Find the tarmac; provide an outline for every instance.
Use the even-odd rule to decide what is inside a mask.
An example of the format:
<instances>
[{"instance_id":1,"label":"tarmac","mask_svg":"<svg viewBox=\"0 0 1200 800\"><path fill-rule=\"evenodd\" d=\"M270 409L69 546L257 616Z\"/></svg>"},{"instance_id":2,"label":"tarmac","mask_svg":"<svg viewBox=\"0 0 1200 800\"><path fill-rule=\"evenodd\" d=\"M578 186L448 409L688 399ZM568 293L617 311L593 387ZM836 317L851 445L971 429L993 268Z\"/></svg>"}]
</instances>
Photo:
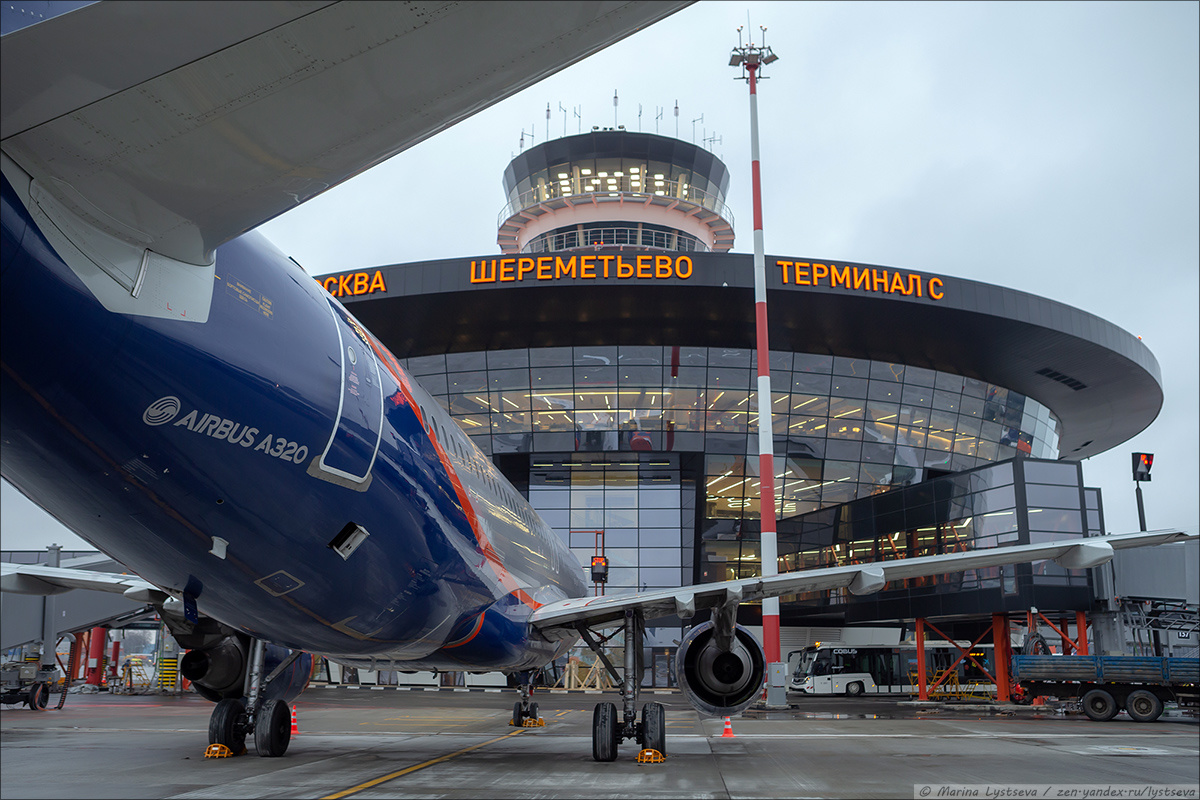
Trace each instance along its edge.
<instances>
[{"instance_id":1,"label":"tarmac","mask_svg":"<svg viewBox=\"0 0 1200 800\"><path fill-rule=\"evenodd\" d=\"M69 695L64 709L35 712L20 706L0 706L0 796L5 798L330 798L780 798L1001 797L1025 786L1025 796L1050 797L1155 796L1200 797L1200 720L1172 709L1155 723L1137 724L1123 714L1099 724L1066 707L1001 706L958 702L914 703L905 696L834 698L789 694L787 710L750 709L729 722L733 736L723 736L724 720L701 718L676 691L643 691L640 701L666 705L667 755L662 764L637 764L638 745L624 741L617 762L599 764L591 758L591 711L598 701L621 702L617 693L541 692L535 695L545 727L514 728L509 724L515 691L441 691L313 687L296 701L297 731L284 758L259 758L251 742L246 756L204 759L211 704L194 695Z\"/></svg>"}]
</instances>

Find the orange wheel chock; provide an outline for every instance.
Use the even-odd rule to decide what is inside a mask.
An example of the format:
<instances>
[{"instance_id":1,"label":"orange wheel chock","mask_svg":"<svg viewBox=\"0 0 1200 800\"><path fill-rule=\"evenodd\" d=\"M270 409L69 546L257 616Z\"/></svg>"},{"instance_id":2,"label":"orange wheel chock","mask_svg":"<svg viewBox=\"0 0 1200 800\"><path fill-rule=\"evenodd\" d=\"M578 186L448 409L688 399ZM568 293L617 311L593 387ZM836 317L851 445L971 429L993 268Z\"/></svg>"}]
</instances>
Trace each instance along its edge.
<instances>
[{"instance_id":1,"label":"orange wheel chock","mask_svg":"<svg viewBox=\"0 0 1200 800\"><path fill-rule=\"evenodd\" d=\"M223 744L215 743L209 745L204 754L204 758L225 758L234 755L231 749Z\"/></svg>"},{"instance_id":2,"label":"orange wheel chock","mask_svg":"<svg viewBox=\"0 0 1200 800\"><path fill-rule=\"evenodd\" d=\"M640 764L653 763L663 763L666 757L660 752L653 749L647 748L641 750L636 758L636 762Z\"/></svg>"}]
</instances>

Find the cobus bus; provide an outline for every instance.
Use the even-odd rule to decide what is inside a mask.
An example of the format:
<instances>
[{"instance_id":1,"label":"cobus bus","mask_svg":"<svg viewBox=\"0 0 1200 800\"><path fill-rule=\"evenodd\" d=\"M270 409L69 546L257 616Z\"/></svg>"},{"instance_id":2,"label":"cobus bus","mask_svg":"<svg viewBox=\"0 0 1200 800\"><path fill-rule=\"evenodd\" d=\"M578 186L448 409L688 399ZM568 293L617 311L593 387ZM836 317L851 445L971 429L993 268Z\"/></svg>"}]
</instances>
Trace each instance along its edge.
<instances>
[{"instance_id":1,"label":"cobus bus","mask_svg":"<svg viewBox=\"0 0 1200 800\"><path fill-rule=\"evenodd\" d=\"M799 661L788 686L793 691L811 694L843 694L851 696L876 693L917 693L917 649L915 645L865 646L819 643L799 650ZM962 653L952 643L941 641L926 641L926 670L930 683L954 662ZM969 659L965 658L956 667L956 685L973 684L982 692L994 688L989 676ZM970 650L970 654L994 674L993 649L992 644L979 644ZM967 647L970 642L962 642L960 646Z\"/></svg>"}]
</instances>

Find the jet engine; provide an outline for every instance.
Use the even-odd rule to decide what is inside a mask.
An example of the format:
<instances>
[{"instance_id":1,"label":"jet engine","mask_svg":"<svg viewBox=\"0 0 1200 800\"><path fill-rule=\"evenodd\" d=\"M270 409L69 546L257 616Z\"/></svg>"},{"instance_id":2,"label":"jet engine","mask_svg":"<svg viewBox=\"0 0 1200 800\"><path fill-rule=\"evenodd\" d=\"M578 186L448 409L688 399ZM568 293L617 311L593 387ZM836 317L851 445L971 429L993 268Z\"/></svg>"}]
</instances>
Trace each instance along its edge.
<instances>
[{"instance_id":1,"label":"jet engine","mask_svg":"<svg viewBox=\"0 0 1200 800\"><path fill-rule=\"evenodd\" d=\"M703 714L716 717L733 716L744 710L761 695L766 669L765 654L760 644L749 631L741 626L735 626L730 649L722 650L717 643L714 623L710 621L696 626L684 638L678 649L676 657L677 682L682 692L691 705Z\"/></svg>"},{"instance_id":2,"label":"jet engine","mask_svg":"<svg viewBox=\"0 0 1200 800\"><path fill-rule=\"evenodd\" d=\"M182 659L181 674L193 684L200 695L213 702L228 698L243 697L252 644L247 637L231 633L208 647L189 650ZM290 704L307 686L312 674L314 662L311 654L303 653L263 688L263 700L279 699ZM289 649L269 644L264 647L264 675L270 675L290 654Z\"/></svg>"}]
</instances>

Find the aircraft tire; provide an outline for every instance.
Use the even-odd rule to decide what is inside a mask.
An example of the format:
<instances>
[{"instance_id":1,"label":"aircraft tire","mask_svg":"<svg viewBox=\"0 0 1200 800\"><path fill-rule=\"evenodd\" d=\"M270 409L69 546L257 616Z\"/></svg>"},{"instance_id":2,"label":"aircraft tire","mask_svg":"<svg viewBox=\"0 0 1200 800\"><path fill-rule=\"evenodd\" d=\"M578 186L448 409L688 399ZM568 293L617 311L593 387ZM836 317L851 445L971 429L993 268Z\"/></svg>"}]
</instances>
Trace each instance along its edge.
<instances>
[{"instance_id":1,"label":"aircraft tire","mask_svg":"<svg viewBox=\"0 0 1200 800\"><path fill-rule=\"evenodd\" d=\"M1092 689L1083 695L1081 702L1082 707L1086 715L1094 721L1107 721L1115 717L1119 710L1117 703L1110 693L1101 689Z\"/></svg>"},{"instance_id":2,"label":"aircraft tire","mask_svg":"<svg viewBox=\"0 0 1200 800\"><path fill-rule=\"evenodd\" d=\"M642 747L655 750L666 756L665 708L661 703L650 703L643 706L642 713Z\"/></svg>"},{"instance_id":3,"label":"aircraft tire","mask_svg":"<svg viewBox=\"0 0 1200 800\"><path fill-rule=\"evenodd\" d=\"M1163 704L1160 698L1148 690L1140 689L1131 693L1126 701L1126 711L1132 719L1138 722L1153 722L1162 714Z\"/></svg>"},{"instance_id":4,"label":"aircraft tire","mask_svg":"<svg viewBox=\"0 0 1200 800\"><path fill-rule=\"evenodd\" d=\"M263 704L256 719L255 728L255 744L259 757L279 757L285 754L290 742L290 711L287 703L277 699L272 699Z\"/></svg>"},{"instance_id":5,"label":"aircraft tire","mask_svg":"<svg viewBox=\"0 0 1200 800\"><path fill-rule=\"evenodd\" d=\"M606 762L616 761L618 751L619 733L616 706L612 703L605 702L596 705L593 714L593 757L595 761Z\"/></svg>"},{"instance_id":6,"label":"aircraft tire","mask_svg":"<svg viewBox=\"0 0 1200 800\"><path fill-rule=\"evenodd\" d=\"M245 710L241 699L227 698L219 701L211 714L209 724L209 744L224 744L236 755L242 753L245 749L246 733L240 722Z\"/></svg>"},{"instance_id":7,"label":"aircraft tire","mask_svg":"<svg viewBox=\"0 0 1200 800\"><path fill-rule=\"evenodd\" d=\"M524 717L521 700L514 703L512 721L513 726L521 727L523 722Z\"/></svg>"},{"instance_id":8,"label":"aircraft tire","mask_svg":"<svg viewBox=\"0 0 1200 800\"><path fill-rule=\"evenodd\" d=\"M527 714L526 718L535 720L539 720L539 708L537 703L531 703Z\"/></svg>"}]
</instances>

